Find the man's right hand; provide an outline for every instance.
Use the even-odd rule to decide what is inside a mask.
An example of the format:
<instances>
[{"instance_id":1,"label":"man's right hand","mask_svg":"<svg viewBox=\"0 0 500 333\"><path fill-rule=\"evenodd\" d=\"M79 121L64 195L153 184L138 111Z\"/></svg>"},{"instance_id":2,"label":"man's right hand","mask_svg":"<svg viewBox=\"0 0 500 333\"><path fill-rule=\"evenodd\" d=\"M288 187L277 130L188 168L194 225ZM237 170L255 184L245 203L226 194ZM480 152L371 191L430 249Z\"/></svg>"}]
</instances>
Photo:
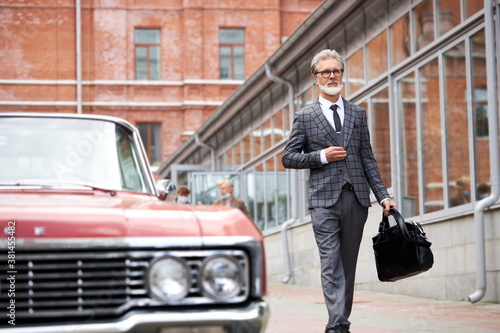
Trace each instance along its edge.
<instances>
[{"instance_id":1,"label":"man's right hand","mask_svg":"<svg viewBox=\"0 0 500 333\"><path fill-rule=\"evenodd\" d=\"M325 155L328 161L329 162L333 162L342 160L346 158L347 153L345 149L341 147L332 146L325 149Z\"/></svg>"}]
</instances>

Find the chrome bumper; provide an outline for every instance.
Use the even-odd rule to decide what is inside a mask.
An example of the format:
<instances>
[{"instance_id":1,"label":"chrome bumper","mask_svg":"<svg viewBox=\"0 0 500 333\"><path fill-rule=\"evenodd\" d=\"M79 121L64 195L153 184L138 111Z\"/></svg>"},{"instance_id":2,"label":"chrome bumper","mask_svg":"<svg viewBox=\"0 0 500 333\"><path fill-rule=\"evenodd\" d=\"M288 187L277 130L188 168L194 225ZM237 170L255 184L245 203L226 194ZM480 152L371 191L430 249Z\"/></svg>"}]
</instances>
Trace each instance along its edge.
<instances>
[{"instance_id":1,"label":"chrome bumper","mask_svg":"<svg viewBox=\"0 0 500 333\"><path fill-rule=\"evenodd\" d=\"M156 333L160 332L171 333L184 332L189 333L193 332L206 333L233 332L264 333L269 316L269 305L264 301L255 301L244 307L234 309L206 309L202 310L194 309L177 310L168 312L156 311L152 312L138 311L132 312L120 319L112 322L80 323L76 324L19 327L22 323L16 321L16 327L9 328L3 327L1 332L10 333L99 333Z\"/></svg>"}]
</instances>

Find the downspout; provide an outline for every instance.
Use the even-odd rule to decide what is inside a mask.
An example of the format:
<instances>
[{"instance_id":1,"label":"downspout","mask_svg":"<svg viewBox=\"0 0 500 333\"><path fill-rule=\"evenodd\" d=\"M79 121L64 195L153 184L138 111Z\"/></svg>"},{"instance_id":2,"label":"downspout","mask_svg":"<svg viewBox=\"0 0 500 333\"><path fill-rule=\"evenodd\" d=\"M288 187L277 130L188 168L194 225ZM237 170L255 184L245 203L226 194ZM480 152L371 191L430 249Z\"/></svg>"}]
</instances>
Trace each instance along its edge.
<instances>
[{"instance_id":1,"label":"downspout","mask_svg":"<svg viewBox=\"0 0 500 333\"><path fill-rule=\"evenodd\" d=\"M284 255L285 267L285 275L282 279L282 283L288 283L291 278L291 262L288 244L288 236L287 229L297 221L298 200L297 199L298 194L297 173L296 169L291 169L291 203L292 211L291 218L283 223L281 227L282 242ZM295 114L294 87L291 81L281 78L272 74L270 66L266 61L265 66L266 75L269 79L276 82L288 85L290 124L290 128L292 128Z\"/></svg>"},{"instance_id":2,"label":"downspout","mask_svg":"<svg viewBox=\"0 0 500 333\"><path fill-rule=\"evenodd\" d=\"M198 136L197 133L194 133L195 142L200 146L209 149L211 152L211 171L215 171L215 149L201 141Z\"/></svg>"},{"instance_id":3,"label":"downspout","mask_svg":"<svg viewBox=\"0 0 500 333\"><path fill-rule=\"evenodd\" d=\"M75 0L76 32L76 84L77 106L77 113L80 114L82 113L82 68L81 45L81 0Z\"/></svg>"},{"instance_id":4,"label":"downspout","mask_svg":"<svg viewBox=\"0 0 500 333\"><path fill-rule=\"evenodd\" d=\"M495 203L498 199L500 194L500 179L499 144L498 139L499 135L498 124L497 101L497 95L495 59L494 20L493 5L490 0L484 0L485 16L485 37L487 78L489 137L490 168L491 178L491 192L490 196L478 202L475 209L474 216L475 221L476 263L476 284L477 290L472 294L468 296L471 303L475 303L482 299L486 291L486 271L485 248L484 221L484 210Z\"/></svg>"}]
</instances>

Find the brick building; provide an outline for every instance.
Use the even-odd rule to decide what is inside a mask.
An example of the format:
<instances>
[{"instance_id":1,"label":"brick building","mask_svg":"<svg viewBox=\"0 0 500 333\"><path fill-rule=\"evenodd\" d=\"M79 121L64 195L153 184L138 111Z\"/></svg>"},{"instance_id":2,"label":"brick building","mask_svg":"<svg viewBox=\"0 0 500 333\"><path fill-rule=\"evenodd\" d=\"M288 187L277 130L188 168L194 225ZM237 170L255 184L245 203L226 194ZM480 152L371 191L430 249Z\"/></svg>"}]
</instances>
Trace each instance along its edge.
<instances>
[{"instance_id":1,"label":"brick building","mask_svg":"<svg viewBox=\"0 0 500 333\"><path fill-rule=\"evenodd\" d=\"M32 0L1 0L0 5L0 111L95 113L122 117L139 127L152 163L156 165L167 158L261 65L321 2L320 0L239 0L225 1L177 0Z\"/></svg>"}]
</instances>

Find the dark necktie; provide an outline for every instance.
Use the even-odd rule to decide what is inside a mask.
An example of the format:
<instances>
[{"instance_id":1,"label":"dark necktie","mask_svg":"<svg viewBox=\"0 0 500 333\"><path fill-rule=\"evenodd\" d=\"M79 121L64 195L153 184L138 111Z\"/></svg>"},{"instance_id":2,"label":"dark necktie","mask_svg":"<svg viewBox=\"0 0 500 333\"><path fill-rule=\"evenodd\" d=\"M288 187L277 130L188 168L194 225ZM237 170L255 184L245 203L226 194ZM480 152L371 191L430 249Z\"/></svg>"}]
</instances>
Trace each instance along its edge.
<instances>
[{"instance_id":1,"label":"dark necktie","mask_svg":"<svg viewBox=\"0 0 500 333\"><path fill-rule=\"evenodd\" d=\"M335 127L337 133L340 133L342 129L341 121L339 115L337 111L337 107L339 107L335 104L331 104L333 105L329 108L333 111L333 116Z\"/></svg>"}]
</instances>

